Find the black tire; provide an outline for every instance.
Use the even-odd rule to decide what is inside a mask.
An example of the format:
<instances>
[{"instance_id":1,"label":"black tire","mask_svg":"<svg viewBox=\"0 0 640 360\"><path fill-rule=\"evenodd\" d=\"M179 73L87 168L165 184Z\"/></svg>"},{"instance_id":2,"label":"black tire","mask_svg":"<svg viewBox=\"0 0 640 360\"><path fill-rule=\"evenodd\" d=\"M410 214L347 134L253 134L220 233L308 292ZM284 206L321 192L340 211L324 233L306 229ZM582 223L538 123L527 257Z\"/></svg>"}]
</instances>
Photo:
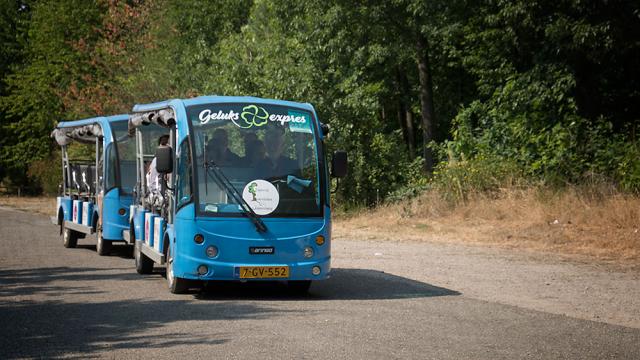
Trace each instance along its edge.
<instances>
[{"instance_id":1,"label":"black tire","mask_svg":"<svg viewBox=\"0 0 640 360\"><path fill-rule=\"evenodd\" d=\"M135 243L136 245L135 236L135 232L133 223L130 224L129 232L130 236L129 234L130 239L128 243L126 243L131 245L131 247L130 254L129 254L132 259L135 259L135 254L136 248Z\"/></svg>"},{"instance_id":2,"label":"black tire","mask_svg":"<svg viewBox=\"0 0 640 360\"><path fill-rule=\"evenodd\" d=\"M60 227L60 231L59 235L63 235L64 227L64 217L63 212L61 209L58 213L58 217L57 222Z\"/></svg>"},{"instance_id":3,"label":"black tire","mask_svg":"<svg viewBox=\"0 0 640 360\"><path fill-rule=\"evenodd\" d=\"M134 250L134 256L136 269L137 273L143 275L148 274L152 274L154 266L154 262L144 254L141 252L141 248L137 241L135 241Z\"/></svg>"},{"instance_id":4,"label":"black tire","mask_svg":"<svg viewBox=\"0 0 640 360\"><path fill-rule=\"evenodd\" d=\"M188 279L179 278L174 276L173 269L173 260L170 248L168 248L167 251L166 274L167 281L170 292L174 294L182 294L188 291L191 283Z\"/></svg>"},{"instance_id":5,"label":"black tire","mask_svg":"<svg viewBox=\"0 0 640 360\"><path fill-rule=\"evenodd\" d=\"M70 229L64 228L62 233L63 237L63 244L65 248L76 248L77 244L78 236L76 232Z\"/></svg>"},{"instance_id":6,"label":"black tire","mask_svg":"<svg viewBox=\"0 0 640 360\"><path fill-rule=\"evenodd\" d=\"M98 255L103 256L109 255L111 253L112 247L112 242L103 238L101 230L98 230L97 235L97 244L96 248Z\"/></svg>"},{"instance_id":7,"label":"black tire","mask_svg":"<svg viewBox=\"0 0 640 360\"><path fill-rule=\"evenodd\" d=\"M130 249L127 249L126 254L129 258L134 259L135 255L135 245L125 245Z\"/></svg>"},{"instance_id":8,"label":"black tire","mask_svg":"<svg viewBox=\"0 0 640 360\"><path fill-rule=\"evenodd\" d=\"M311 280L304 280L300 281L288 281L287 284L287 289L289 293L296 295L302 295L307 294L312 282Z\"/></svg>"}]
</instances>

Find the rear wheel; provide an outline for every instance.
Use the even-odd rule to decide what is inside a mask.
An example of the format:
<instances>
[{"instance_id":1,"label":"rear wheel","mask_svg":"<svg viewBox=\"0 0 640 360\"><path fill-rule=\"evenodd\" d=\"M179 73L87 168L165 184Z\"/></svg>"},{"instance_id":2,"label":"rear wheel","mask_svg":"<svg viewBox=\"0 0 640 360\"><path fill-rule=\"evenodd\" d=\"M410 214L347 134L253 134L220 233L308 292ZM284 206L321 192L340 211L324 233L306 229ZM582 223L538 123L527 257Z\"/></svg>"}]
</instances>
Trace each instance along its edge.
<instances>
[{"instance_id":1,"label":"rear wheel","mask_svg":"<svg viewBox=\"0 0 640 360\"><path fill-rule=\"evenodd\" d=\"M311 280L304 280L302 281L289 281L287 282L287 286L288 292L292 293L290 294L302 295L307 293L311 285Z\"/></svg>"},{"instance_id":2,"label":"rear wheel","mask_svg":"<svg viewBox=\"0 0 640 360\"><path fill-rule=\"evenodd\" d=\"M78 236L76 232L70 229L64 228L62 233L63 237L63 244L65 248L75 248L77 245Z\"/></svg>"},{"instance_id":3,"label":"rear wheel","mask_svg":"<svg viewBox=\"0 0 640 360\"><path fill-rule=\"evenodd\" d=\"M141 251L141 244L134 240L135 245L134 246L134 254L136 270L139 274L151 274L154 266L154 262L144 254Z\"/></svg>"},{"instance_id":4,"label":"rear wheel","mask_svg":"<svg viewBox=\"0 0 640 360\"><path fill-rule=\"evenodd\" d=\"M174 275L173 266L173 258L170 247L167 250L166 276L170 292L176 294L181 294L186 292L189 288L190 283L188 279L179 278Z\"/></svg>"},{"instance_id":5,"label":"rear wheel","mask_svg":"<svg viewBox=\"0 0 640 360\"><path fill-rule=\"evenodd\" d=\"M103 238L101 230L98 230L97 235L97 246L96 248L97 252L100 256L104 256L109 254L111 252L112 248L112 242Z\"/></svg>"}]
</instances>

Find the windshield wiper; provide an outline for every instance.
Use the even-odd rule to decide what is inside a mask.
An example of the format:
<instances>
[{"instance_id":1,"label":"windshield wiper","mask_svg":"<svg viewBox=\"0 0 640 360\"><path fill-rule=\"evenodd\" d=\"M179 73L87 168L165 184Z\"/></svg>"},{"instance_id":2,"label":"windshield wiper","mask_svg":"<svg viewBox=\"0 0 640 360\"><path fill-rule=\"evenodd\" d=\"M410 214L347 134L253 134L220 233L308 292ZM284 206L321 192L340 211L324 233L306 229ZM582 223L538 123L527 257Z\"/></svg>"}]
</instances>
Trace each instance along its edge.
<instances>
[{"instance_id":1,"label":"windshield wiper","mask_svg":"<svg viewBox=\"0 0 640 360\"><path fill-rule=\"evenodd\" d=\"M226 176L213 160L209 160L205 165L206 170L212 170L211 172L214 176L214 180L237 202L242 210L253 223L259 232L266 232L267 228L265 224L262 220L253 210L231 183Z\"/></svg>"}]
</instances>

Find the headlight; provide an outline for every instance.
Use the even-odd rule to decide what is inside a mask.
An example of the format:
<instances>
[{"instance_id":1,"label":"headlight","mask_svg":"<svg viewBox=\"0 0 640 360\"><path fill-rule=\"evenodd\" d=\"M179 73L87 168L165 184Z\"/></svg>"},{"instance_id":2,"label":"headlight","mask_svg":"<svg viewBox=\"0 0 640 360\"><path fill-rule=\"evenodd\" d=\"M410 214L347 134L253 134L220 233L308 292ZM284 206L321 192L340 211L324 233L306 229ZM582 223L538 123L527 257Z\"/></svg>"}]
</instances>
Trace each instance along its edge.
<instances>
[{"instance_id":1,"label":"headlight","mask_svg":"<svg viewBox=\"0 0 640 360\"><path fill-rule=\"evenodd\" d=\"M316 276L321 274L321 268L318 266L314 266L312 269L312 274Z\"/></svg>"},{"instance_id":2,"label":"headlight","mask_svg":"<svg viewBox=\"0 0 640 360\"><path fill-rule=\"evenodd\" d=\"M314 255L314 251L312 247L305 247L303 253L305 258L310 258Z\"/></svg>"},{"instance_id":3,"label":"headlight","mask_svg":"<svg viewBox=\"0 0 640 360\"><path fill-rule=\"evenodd\" d=\"M204 242L204 238L203 235L199 234L196 234L194 237L194 242L198 244L202 244Z\"/></svg>"},{"instance_id":4,"label":"headlight","mask_svg":"<svg viewBox=\"0 0 640 360\"><path fill-rule=\"evenodd\" d=\"M213 258L217 256L218 255L218 251L217 247L211 245L206 248L206 254L209 258Z\"/></svg>"},{"instance_id":5,"label":"headlight","mask_svg":"<svg viewBox=\"0 0 640 360\"><path fill-rule=\"evenodd\" d=\"M197 269L198 274L202 276L203 275L207 274L208 270L208 269L206 265L199 265Z\"/></svg>"}]
</instances>

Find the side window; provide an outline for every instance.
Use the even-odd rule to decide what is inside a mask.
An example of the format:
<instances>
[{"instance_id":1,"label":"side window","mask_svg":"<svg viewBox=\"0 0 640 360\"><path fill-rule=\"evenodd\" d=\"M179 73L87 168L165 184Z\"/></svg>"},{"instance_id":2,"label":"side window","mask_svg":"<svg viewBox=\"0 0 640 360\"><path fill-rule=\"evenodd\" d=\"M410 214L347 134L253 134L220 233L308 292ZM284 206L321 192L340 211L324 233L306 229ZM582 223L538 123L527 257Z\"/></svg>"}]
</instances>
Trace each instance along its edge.
<instances>
[{"instance_id":1,"label":"side window","mask_svg":"<svg viewBox=\"0 0 640 360\"><path fill-rule=\"evenodd\" d=\"M192 198L191 183L191 159L188 138L185 138L180 145L176 158L176 209L178 209L182 206L190 202Z\"/></svg>"},{"instance_id":2,"label":"side window","mask_svg":"<svg viewBox=\"0 0 640 360\"><path fill-rule=\"evenodd\" d=\"M107 148L105 157L106 159L106 167L105 190L110 189L116 185L116 166L117 162L116 153L115 149L114 144L110 144Z\"/></svg>"}]
</instances>

